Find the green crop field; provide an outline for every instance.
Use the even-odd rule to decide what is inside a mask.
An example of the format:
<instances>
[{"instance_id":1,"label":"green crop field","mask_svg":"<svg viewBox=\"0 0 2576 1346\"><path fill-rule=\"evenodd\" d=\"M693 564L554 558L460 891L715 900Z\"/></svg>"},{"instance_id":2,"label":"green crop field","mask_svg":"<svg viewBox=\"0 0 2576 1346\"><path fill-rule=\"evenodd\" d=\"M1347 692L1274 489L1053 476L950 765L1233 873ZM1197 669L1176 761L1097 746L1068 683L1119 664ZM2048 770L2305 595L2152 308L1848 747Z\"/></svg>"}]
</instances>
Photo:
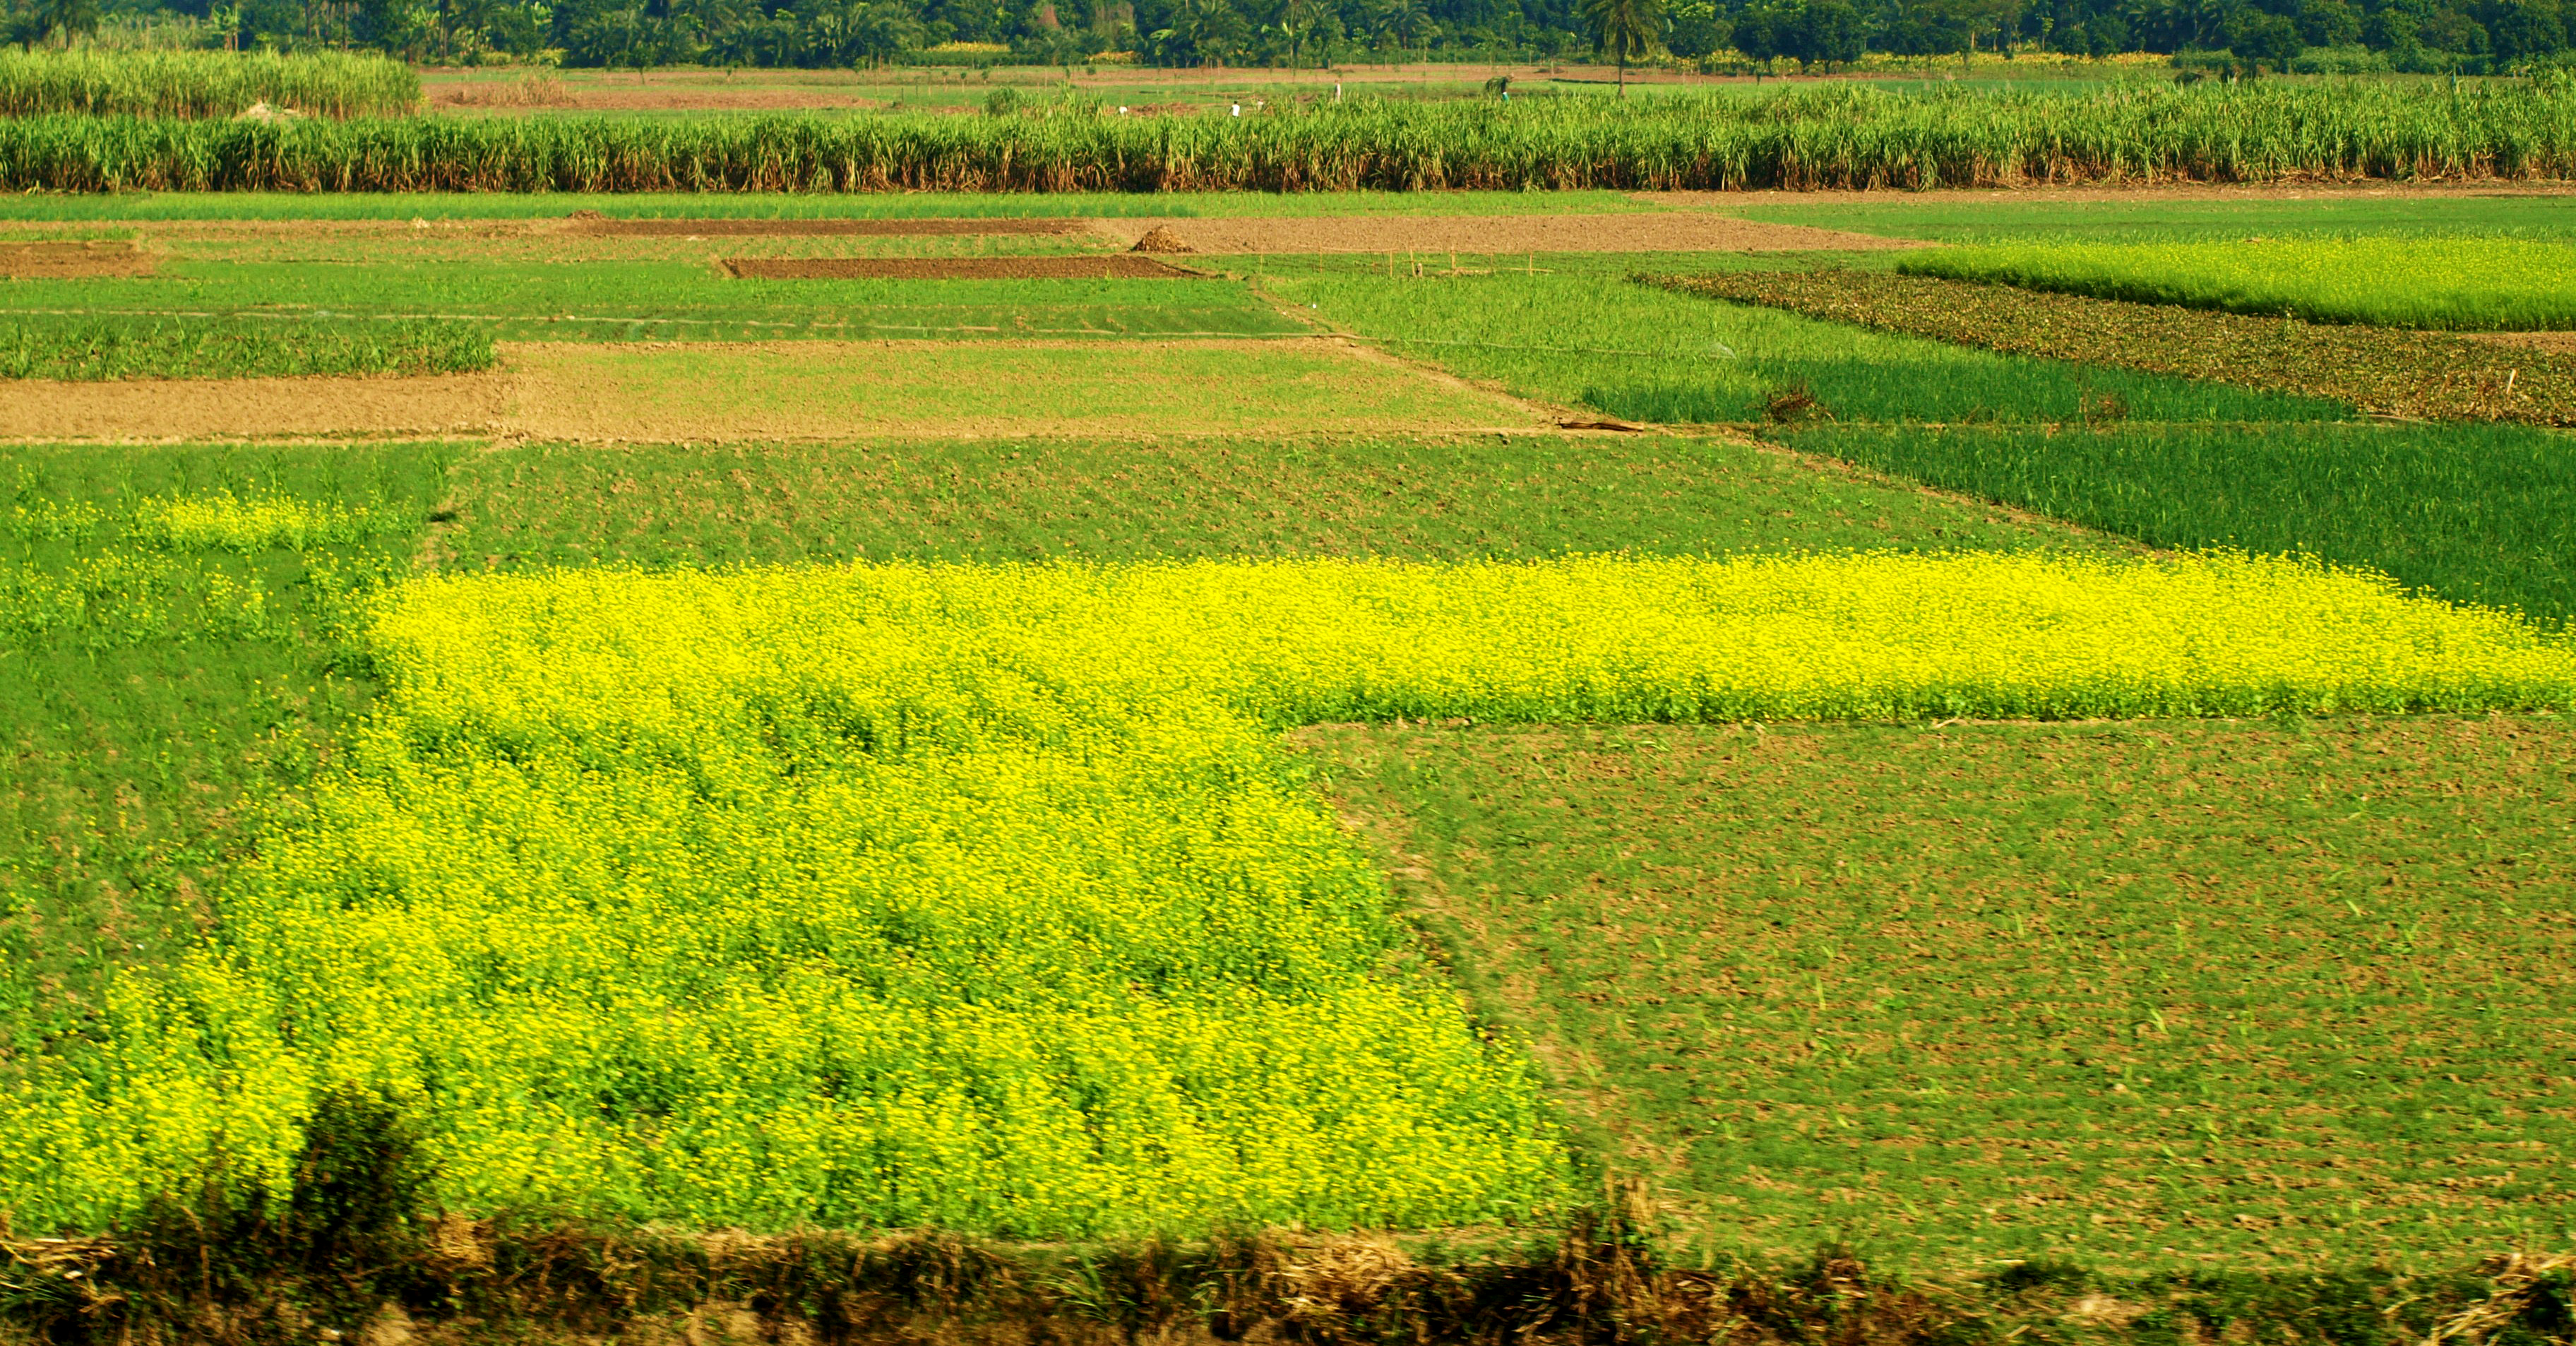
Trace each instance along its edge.
<instances>
[{"instance_id":1,"label":"green crop field","mask_svg":"<svg viewBox=\"0 0 2576 1346\"><path fill-rule=\"evenodd\" d=\"M1400 731L1356 727L1310 734L1344 799L1367 814L1400 883L1484 982L1484 1001L1526 1030L1584 1126L1654 1179L1716 1255L1797 1253L1826 1231L1869 1253L1919 1267L1989 1265L2001 1257L2144 1269L2439 1263L2576 1240L2566 1133L2576 1081L2567 1070L2571 790L2567 722L2427 719L2302 724Z\"/></svg>"},{"instance_id":2,"label":"green crop field","mask_svg":"<svg viewBox=\"0 0 2576 1346\"><path fill-rule=\"evenodd\" d=\"M1942 251L1902 261L1899 268L1909 272L2123 300L2220 309L2232 312L2395 327L2482 330L2549 330L2576 327L2576 240L2416 239L2332 239L1976 247Z\"/></svg>"},{"instance_id":3,"label":"green crop field","mask_svg":"<svg viewBox=\"0 0 2576 1346\"><path fill-rule=\"evenodd\" d=\"M1710 217L1740 215L2172 258L2299 205L2245 188L2222 200L2013 197L1981 227L1956 202L1315 191L1355 142L1306 141L1295 194L28 195L0 203L10 240L117 240L133 249L0 249L0 801L0 1343L637 1340L1464 1343L1816 1342L1832 1346L2565 1346L2576 1211L2567 990L2576 593L2563 539L2576 365L2548 349L1911 274L2003 254L1877 250ZM1821 89L1589 99L1497 130L1500 107L1434 100L1166 132L1209 184L1287 173L1278 134L1454 132L1527 173L1626 134L1596 183L1689 178L1651 139L1698 128L1715 159L1802 127L1826 182L1913 134L1945 182L1986 114L2095 116L2025 162L2084 177L2129 117L2245 132L2189 169L2261 178L2401 104L2412 134L2556 145L2550 86L2357 85L2353 112L2305 81L2135 92ZM2311 258L2418 255L2473 309L2513 277L2470 262L2564 247L2529 201L2420 188L2386 199L2379 242L2339 204L2299 243L2212 251L2187 280L2320 294ZM1338 251L1165 254L1184 275L1055 280L1048 267L1117 255L1130 232L617 233L587 212L664 218L1297 217L1223 229ZM795 124L813 146L1098 153L1057 115L912 118L857 111ZM530 175L598 118L485 111L483 172ZM902 279L736 280L726 259L905 262ZM438 117L291 127L295 153L446 131ZM78 151L259 140L213 121L127 124ZM760 116L616 122L614 133L745 145ZM1572 254L1483 242L1606 228L1655 251Z\"/></svg>"}]
</instances>

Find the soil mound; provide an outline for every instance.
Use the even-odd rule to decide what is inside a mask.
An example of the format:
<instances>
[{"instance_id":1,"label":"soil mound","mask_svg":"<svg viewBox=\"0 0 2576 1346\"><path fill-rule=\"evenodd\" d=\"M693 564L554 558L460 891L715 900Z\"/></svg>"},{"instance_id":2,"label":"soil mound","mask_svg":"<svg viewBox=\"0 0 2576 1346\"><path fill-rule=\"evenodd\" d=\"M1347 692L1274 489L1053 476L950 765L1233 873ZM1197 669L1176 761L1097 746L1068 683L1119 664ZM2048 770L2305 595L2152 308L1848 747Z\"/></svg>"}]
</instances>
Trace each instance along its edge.
<instances>
[{"instance_id":1,"label":"soil mound","mask_svg":"<svg viewBox=\"0 0 2576 1346\"><path fill-rule=\"evenodd\" d=\"M1183 239L1169 228L1158 226L1151 229L1136 241L1131 251L1139 253L1154 253L1169 254L1194 252L1193 248Z\"/></svg>"},{"instance_id":2,"label":"soil mound","mask_svg":"<svg viewBox=\"0 0 2576 1346\"><path fill-rule=\"evenodd\" d=\"M1202 278L1200 273L1149 258L1128 254L1117 255L1004 257L839 259L727 258L722 265L735 278L778 279L1091 279L1114 278Z\"/></svg>"},{"instance_id":3,"label":"soil mound","mask_svg":"<svg viewBox=\"0 0 2576 1346\"><path fill-rule=\"evenodd\" d=\"M1014 236L1042 236L1083 233L1089 228L1085 220L1063 218L768 219L684 218L629 219L605 217L592 210L571 215L565 231L585 236L702 237L854 236L883 237L1003 235Z\"/></svg>"},{"instance_id":4,"label":"soil mound","mask_svg":"<svg viewBox=\"0 0 2576 1346\"><path fill-rule=\"evenodd\" d=\"M0 243L0 276L13 279L148 276L157 268L158 257L127 241L51 241L20 243Z\"/></svg>"}]
</instances>

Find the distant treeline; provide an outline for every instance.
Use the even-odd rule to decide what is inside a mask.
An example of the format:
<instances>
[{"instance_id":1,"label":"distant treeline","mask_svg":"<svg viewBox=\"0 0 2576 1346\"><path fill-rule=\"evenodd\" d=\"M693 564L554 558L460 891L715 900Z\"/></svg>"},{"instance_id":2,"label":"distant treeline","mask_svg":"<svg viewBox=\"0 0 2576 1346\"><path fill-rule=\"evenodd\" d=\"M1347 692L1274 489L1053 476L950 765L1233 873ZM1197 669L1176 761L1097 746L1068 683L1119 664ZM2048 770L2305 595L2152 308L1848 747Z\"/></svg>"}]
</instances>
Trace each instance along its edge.
<instances>
[{"instance_id":1,"label":"distant treeline","mask_svg":"<svg viewBox=\"0 0 2576 1346\"><path fill-rule=\"evenodd\" d=\"M319 53L295 56L197 51L26 51L0 47L0 116L19 117L51 113L190 118L233 116L258 103L329 117L402 115L415 109L421 99L418 76L407 66L378 54Z\"/></svg>"},{"instance_id":2,"label":"distant treeline","mask_svg":"<svg viewBox=\"0 0 2576 1346\"><path fill-rule=\"evenodd\" d=\"M1579 0L116 0L119 22L175 17L207 43L294 51L362 47L424 62L470 62L490 57L618 68L683 64L824 67L930 60L952 63L1067 62L1114 50L1157 65L1316 65L1390 59L1517 59L1569 55L1592 45ZM1664 49L1681 58L1775 68L1849 65L1870 53L1929 60L1970 50L2108 55L2133 52L2226 54L2245 66L2352 73L2380 70L2499 73L2567 62L2576 37L2576 0L1656 0L1651 17ZM30 44L99 27L101 0L0 0L10 39Z\"/></svg>"},{"instance_id":3,"label":"distant treeline","mask_svg":"<svg viewBox=\"0 0 2576 1346\"><path fill-rule=\"evenodd\" d=\"M1155 190L1916 188L2108 180L2266 181L2287 178L2516 178L2576 176L2576 81L2558 79L2463 89L2374 82L2142 85L2089 94L1974 90L1913 94L1836 84L1777 95L1404 103L1370 100L1248 117L1118 116L1073 104L987 116L317 120L290 124L52 116L0 121L0 187L10 190L541 191Z\"/></svg>"}]
</instances>

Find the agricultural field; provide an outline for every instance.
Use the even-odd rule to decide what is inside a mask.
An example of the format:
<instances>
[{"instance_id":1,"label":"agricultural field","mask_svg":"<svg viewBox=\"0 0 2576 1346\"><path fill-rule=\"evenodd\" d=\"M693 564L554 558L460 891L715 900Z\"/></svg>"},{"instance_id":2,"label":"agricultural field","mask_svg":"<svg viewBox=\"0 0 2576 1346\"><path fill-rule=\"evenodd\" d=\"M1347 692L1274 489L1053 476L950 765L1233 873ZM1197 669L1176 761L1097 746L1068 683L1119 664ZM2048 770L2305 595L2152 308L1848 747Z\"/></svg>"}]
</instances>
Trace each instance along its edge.
<instances>
[{"instance_id":1,"label":"agricultural field","mask_svg":"<svg viewBox=\"0 0 2576 1346\"><path fill-rule=\"evenodd\" d=\"M2373 326L2486 331L2561 330L2576 327L2576 243L2528 239L2245 240L2232 243L2113 244L1962 248L1907 261L1903 269L1919 274L2132 301Z\"/></svg>"},{"instance_id":2,"label":"agricultural field","mask_svg":"<svg viewBox=\"0 0 2576 1346\"><path fill-rule=\"evenodd\" d=\"M2576 355L2495 337L2515 256L2563 248L2539 186L2340 198L2301 234L2261 195L2102 201L2033 191L1971 229L1971 207L1658 192L29 194L0 203L0 951L0 1340L1026 1339L1611 1340L2562 1342L2576 1213L2568 967L2576 595L2561 520L2575 491ZM488 108L475 173L527 174L527 148L584 120ZM2350 259L2412 248L2456 284L2397 310ZM2058 280L2080 259L2150 261L2211 288L2114 292ZM426 134L351 114L270 146ZM1785 109L1887 111L1894 93L1795 90ZM1251 139L1196 186L1284 171ZM2219 292L2304 295L2345 309L2229 311ZM2304 93L2178 90L2176 114ZM818 137L910 126L853 107ZM2542 115L2499 92L2458 115Z\"/></svg>"}]
</instances>

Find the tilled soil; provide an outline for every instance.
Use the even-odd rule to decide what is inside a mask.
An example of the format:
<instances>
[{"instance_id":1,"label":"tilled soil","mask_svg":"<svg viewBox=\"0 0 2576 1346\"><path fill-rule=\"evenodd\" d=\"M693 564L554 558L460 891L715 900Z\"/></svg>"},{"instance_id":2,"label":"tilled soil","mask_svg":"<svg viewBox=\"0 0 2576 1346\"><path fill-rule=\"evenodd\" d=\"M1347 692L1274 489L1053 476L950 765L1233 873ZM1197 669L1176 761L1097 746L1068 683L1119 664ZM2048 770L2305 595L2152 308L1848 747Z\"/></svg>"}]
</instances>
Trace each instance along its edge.
<instances>
[{"instance_id":1,"label":"tilled soil","mask_svg":"<svg viewBox=\"0 0 2576 1346\"><path fill-rule=\"evenodd\" d=\"M2017 289L2012 287L1839 268L1819 271L1768 271L1661 277L1660 282L1684 293L1779 308L1813 317L2023 355L2121 367L2348 402L2367 412L2411 419L2512 421L2576 426L2576 356L2546 349L2512 348L2458 334L2327 324Z\"/></svg>"},{"instance_id":2,"label":"tilled soil","mask_svg":"<svg viewBox=\"0 0 2576 1346\"><path fill-rule=\"evenodd\" d=\"M1094 221L1094 228L1129 248L1152 233L1194 252L1220 254L1393 252L1491 254L1546 252L1760 252L1878 250L1930 246L1920 242L1802 226L1759 223L1694 212L1467 217L1403 216L1211 219L1109 219Z\"/></svg>"},{"instance_id":3,"label":"tilled soil","mask_svg":"<svg viewBox=\"0 0 2576 1346\"><path fill-rule=\"evenodd\" d=\"M159 258L128 241L44 241L0 244L0 276L14 279L148 276L155 272Z\"/></svg>"},{"instance_id":4,"label":"tilled soil","mask_svg":"<svg viewBox=\"0 0 2576 1346\"><path fill-rule=\"evenodd\" d=\"M2444 335L2465 335L2471 339L2496 345L2528 349L2557 355L2576 356L2576 331L2514 331L2453 334Z\"/></svg>"},{"instance_id":5,"label":"tilled soil","mask_svg":"<svg viewBox=\"0 0 2576 1346\"><path fill-rule=\"evenodd\" d=\"M609 218L575 217L563 225L563 232L584 236L721 237L816 236L864 236L868 237L1004 235L1025 236L1080 234L1089 229L1088 221L1074 218L773 219L675 218Z\"/></svg>"},{"instance_id":6,"label":"tilled soil","mask_svg":"<svg viewBox=\"0 0 2576 1346\"><path fill-rule=\"evenodd\" d=\"M209 439L468 434L491 432L500 425L511 404L511 380L500 373L418 377L315 377L224 380L138 380L95 382L0 380L0 440L153 441Z\"/></svg>"},{"instance_id":7,"label":"tilled soil","mask_svg":"<svg viewBox=\"0 0 2576 1346\"><path fill-rule=\"evenodd\" d=\"M1115 278L1205 278L1201 273L1133 253L1116 255L944 258L726 258L722 265L736 278L769 279L1092 279Z\"/></svg>"}]
</instances>

